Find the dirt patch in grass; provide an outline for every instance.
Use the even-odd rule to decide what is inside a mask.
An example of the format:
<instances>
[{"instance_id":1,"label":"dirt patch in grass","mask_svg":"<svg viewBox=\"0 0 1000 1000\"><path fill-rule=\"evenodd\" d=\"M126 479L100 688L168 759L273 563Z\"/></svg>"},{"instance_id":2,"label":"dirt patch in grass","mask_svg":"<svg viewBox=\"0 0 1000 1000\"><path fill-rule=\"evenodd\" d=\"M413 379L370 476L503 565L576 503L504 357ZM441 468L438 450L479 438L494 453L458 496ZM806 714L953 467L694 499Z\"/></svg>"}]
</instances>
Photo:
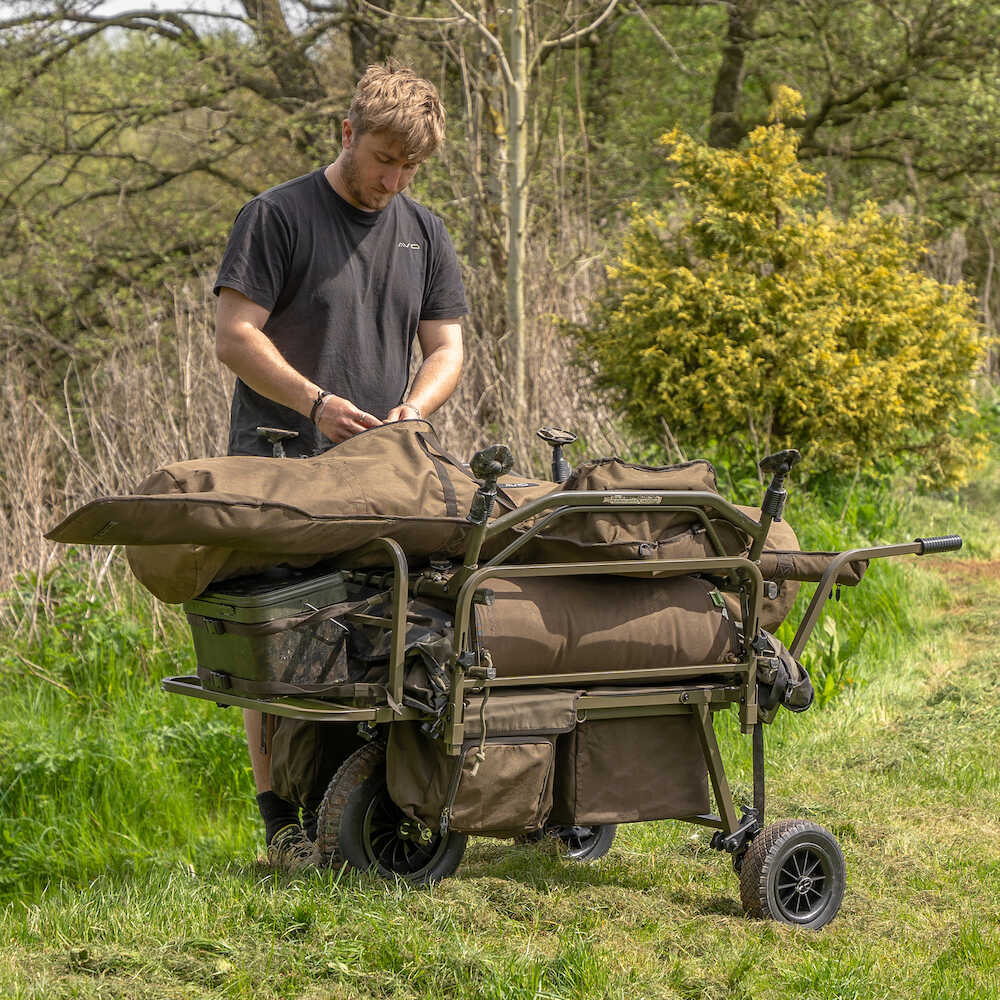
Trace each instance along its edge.
<instances>
[{"instance_id":1,"label":"dirt patch in grass","mask_svg":"<svg viewBox=\"0 0 1000 1000\"><path fill-rule=\"evenodd\" d=\"M987 561L968 559L958 559L950 557L932 557L923 559L922 565L940 573L947 578L975 582L1000 579L1000 560Z\"/></svg>"}]
</instances>

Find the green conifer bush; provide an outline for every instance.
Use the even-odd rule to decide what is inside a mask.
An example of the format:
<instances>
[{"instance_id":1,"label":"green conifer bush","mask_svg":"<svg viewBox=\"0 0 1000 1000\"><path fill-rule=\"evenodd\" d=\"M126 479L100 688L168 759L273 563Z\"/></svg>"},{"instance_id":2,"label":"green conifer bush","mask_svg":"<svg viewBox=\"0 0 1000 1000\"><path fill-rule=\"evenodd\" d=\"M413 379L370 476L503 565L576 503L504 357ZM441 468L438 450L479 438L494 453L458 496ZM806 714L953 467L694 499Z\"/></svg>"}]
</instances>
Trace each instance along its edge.
<instances>
[{"instance_id":1,"label":"green conifer bush","mask_svg":"<svg viewBox=\"0 0 1000 1000\"><path fill-rule=\"evenodd\" d=\"M797 161L797 136L776 120L754 131L741 150L715 150L675 129L661 138L675 171L676 198L665 209L650 211L635 207L622 250L608 272L608 288L583 327L573 327L585 363L618 403L632 429L647 439L663 440L664 422L689 453L707 451L738 463L787 446L801 449L808 472L870 470L875 464L896 460L937 481L960 482L981 453L981 440L958 429L957 421L971 409L971 382L982 352L972 296L963 286L944 285L918 270L922 252L911 223L868 202L844 219L811 204L823 180ZM786 91L782 104L793 109L798 96Z\"/></svg>"}]
</instances>

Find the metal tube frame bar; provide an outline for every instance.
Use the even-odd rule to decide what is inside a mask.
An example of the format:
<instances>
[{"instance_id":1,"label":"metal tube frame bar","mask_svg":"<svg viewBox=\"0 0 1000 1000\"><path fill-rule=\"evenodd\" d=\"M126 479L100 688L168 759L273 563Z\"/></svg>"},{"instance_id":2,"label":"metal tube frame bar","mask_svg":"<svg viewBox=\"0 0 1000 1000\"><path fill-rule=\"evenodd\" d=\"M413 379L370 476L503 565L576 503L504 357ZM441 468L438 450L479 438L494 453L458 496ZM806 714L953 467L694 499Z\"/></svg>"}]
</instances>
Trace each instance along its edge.
<instances>
[{"instance_id":1,"label":"metal tube frame bar","mask_svg":"<svg viewBox=\"0 0 1000 1000\"><path fill-rule=\"evenodd\" d=\"M406 627L408 604L408 566L404 550L393 538L379 538L375 540L389 555L392 561L394 570L392 593L392 636L389 661L389 692L397 707L402 705L403 693Z\"/></svg>"},{"instance_id":2,"label":"metal tube frame bar","mask_svg":"<svg viewBox=\"0 0 1000 1000\"><path fill-rule=\"evenodd\" d=\"M671 491L639 490L599 491L556 492L534 500L494 520L486 531L486 538L490 539L537 515L556 507L564 513L585 506L591 506L603 511L623 512L685 507L714 511L755 539L761 532L760 524L741 511L720 495L703 491Z\"/></svg>"},{"instance_id":3,"label":"metal tube frame bar","mask_svg":"<svg viewBox=\"0 0 1000 1000\"><path fill-rule=\"evenodd\" d=\"M264 699L259 696L234 694L205 688L196 674L163 678L160 686L166 691L213 702L222 707L230 706L251 709L269 714L309 721L328 722L358 722L381 723L396 720L415 720L423 717L419 710L403 708L399 713L387 705L379 704L363 707L352 705L342 705L332 700L294 696Z\"/></svg>"},{"instance_id":4,"label":"metal tube frame bar","mask_svg":"<svg viewBox=\"0 0 1000 1000\"><path fill-rule=\"evenodd\" d=\"M723 832L728 835L734 832L740 823L738 818L730 787L726 778L721 754L714 728L711 708L705 704L693 707L692 712L697 723L696 730L701 744L717 806L719 810Z\"/></svg>"},{"instance_id":5,"label":"metal tube frame bar","mask_svg":"<svg viewBox=\"0 0 1000 1000\"><path fill-rule=\"evenodd\" d=\"M798 659L817 622L826 602L832 594L837 574L846 563L858 560L867 560L911 554L922 554L924 545L920 540L915 542L855 549L838 554L829 564L816 588L809 605L789 648L790 654Z\"/></svg>"},{"instance_id":6,"label":"metal tube frame bar","mask_svg":"<svg viewBox=\"0 0 1000 1000\"><path fill-rule=\"evenodd\" d=\"M487 566L503 564L517 551L556 520L569 514L608 512L608 504L581 505L575 504L564 504L558 508L549 512L500 552L483 564ZM672 505L668 507L675 512L688 512L694 514L701 522L717 555L721 556L725 553L715 528L702 508L688 505ZM663 504L651 502L647 504L628 505L628 511L663 509Z\"/></svg>"}]
</instances>

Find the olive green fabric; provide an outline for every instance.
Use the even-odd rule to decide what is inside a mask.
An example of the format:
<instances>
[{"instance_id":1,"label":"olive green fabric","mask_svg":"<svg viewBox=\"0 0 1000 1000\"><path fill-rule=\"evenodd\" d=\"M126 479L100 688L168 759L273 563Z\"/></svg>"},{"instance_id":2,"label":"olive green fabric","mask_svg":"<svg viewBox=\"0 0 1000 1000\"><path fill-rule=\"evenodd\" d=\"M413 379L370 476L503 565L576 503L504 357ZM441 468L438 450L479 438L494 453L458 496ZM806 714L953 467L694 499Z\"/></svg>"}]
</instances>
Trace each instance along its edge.
<instances>
[{"instance_id":1,"label":"olive green fabric","mask_svg":"<svg viewBox=\"0 0 1000 1000\"><path fill-rule=\"evenodd\" d=\"M548 562L657 558L678 558L714 554L701 532L691 530L698 520L695 514L664 509L648 511L569 513L561 517L517 554L519 561ZM697 491L718 494L714 469L709 462L702 460L666 467L651 467L627 463L615 457L587 462L575 469L558 491Z\"/></svg>"},{"instance_id":2,"label":"olive green fabric","mask_svg":"<svg viewBox=\"0 0 1000 1000\"><path fill-rule=\"evenodd\" d=\"M317 812L327 786L339 767L364 742L358 734L356 725L343 723L322 723L275 716L275 728L271 743L271 771L272 789L280 798Z\"/></svg>"},{"instance_id":3,"label":"olive green fabric","mask_svg":"<svg viewBox=\"0 0 1000 1000\"><path fill-rule=\"evenodd\" d=\"M530 692L496 691L490 694L483 709L482 695L469 697L465 713L468 729L460 756L447 757L440 741L429 738L417 723L396 723L390 727L387 754L387 786L391 798L404 812L437 830L447 808L449 827L460 832L496 835L541 829L552 805L556 734L570 730L576 722L576 703L580 692L535 689ZM486 722L485 742L480 722L481 714Z\"/></svg>"},{"instance_id":4,"label":"olive green fabric","mask_svg":"<svg viewBox=\"0 0 1000 1000\"><path fill-rule=\"evenodd\" d=\"M813 704L814 691L809 674L778 639L764 630L760 637L769 648L770 654L758 659L757 675L758 683L758 717L765 723L772 722L780 706L795 712L803 712Z\"/></svg>"},{"instance_id":5,"label":"olive green fabric","mask_svg":"<svg viewBox=\"0 0 1000 1000\"><path fill-rule=\"evenodd\" d=\"M614 719L596 719L580 723L573 732L559 738L551 822L566 824L602 824L685 817L709 812L706 765L692 715L668 715Z\"/></svg>"},{"instance_id":6,"label":"olive green fabric","mask_svg":"<svg viewBox=\"0 0 1000 1000\"><path fill-rule=\"evenodd\" d=\"M766 579L781 581L819 582L832 561L840 553L832 552L804 552L788 546L781 549L777 548L765 550L760 560L761 570ZM856 586L862 581L870 561L863 559L846 562L838 572L834 582L839 585Z\"/></svg>"},{"instance_id":7,"label":"olive green fabric","mask_svg":"<svg viewBox=\"0 0 1000 1000\"><path fill-rule=\"evenodd\" d=\"M708 581L691 577L656 579L598 576L571 576L491 580L486 584L494 593L493 604L474 606L477 640L489 651L499 678L592 671L654 669L660 667L737 662L733 619L725 607L712 599L716 589Z\"/></svg>"}]
</instances>

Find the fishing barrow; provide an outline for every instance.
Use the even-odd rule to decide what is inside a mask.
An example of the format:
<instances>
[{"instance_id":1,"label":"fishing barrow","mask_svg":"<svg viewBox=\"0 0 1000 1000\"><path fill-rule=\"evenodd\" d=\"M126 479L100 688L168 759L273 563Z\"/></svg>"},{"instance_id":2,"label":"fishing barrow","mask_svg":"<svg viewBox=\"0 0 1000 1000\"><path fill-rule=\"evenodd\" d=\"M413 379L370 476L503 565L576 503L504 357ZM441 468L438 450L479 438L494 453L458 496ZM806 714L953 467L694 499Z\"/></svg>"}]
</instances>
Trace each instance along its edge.
<instances>
[{"instance_id":1,"label":"fishing barrow","mask_svg":"<svg viewBox=\"0 0 1000 1000\"><path fill-rule=\"evenodd\" d=\"M477 482L462 555L413 560L392 537L377 538L366 545L366 557L217 584L185 605L194 640L199 673L163 680L166 691L262 712L273 721L273 768L281 739L322 778L318 793L275 778L275 789L318 811L317 849L324 861L426 884L455 872L470 834L532 841L556 837L571 860L596 860L610 849L619 823L673 818L710 829L712 847L731 855L746 914L813 929L826 925L839 910L845 887L844 855L832 833L808 819L766 821L764 727L781 707L802 711L812 701L812 688L798 660L833 590L858 583L869 560L959 549L958 535L823 554L777 551L767 541L784 516L786 477L799 453L784 451L760 463L771 480L756 517L707 489L606 488L557 490L491 517L511 460L508 448L495 446L478 453L469 465ZM673 518L684 531L640 546L630 558L587 558L585 545L546 561L535 557L565 524L578 533L596 519L633 534L655 518ZM713 719L732 710L752 745L753 801L738 807L725 774ZM785 585L797 579L816 582L816 590L788 649L761 625ZM573 437L548 428L540 433L554 447L553 480L569 475L559 449Z\"/></svg>"}]
</instances>

